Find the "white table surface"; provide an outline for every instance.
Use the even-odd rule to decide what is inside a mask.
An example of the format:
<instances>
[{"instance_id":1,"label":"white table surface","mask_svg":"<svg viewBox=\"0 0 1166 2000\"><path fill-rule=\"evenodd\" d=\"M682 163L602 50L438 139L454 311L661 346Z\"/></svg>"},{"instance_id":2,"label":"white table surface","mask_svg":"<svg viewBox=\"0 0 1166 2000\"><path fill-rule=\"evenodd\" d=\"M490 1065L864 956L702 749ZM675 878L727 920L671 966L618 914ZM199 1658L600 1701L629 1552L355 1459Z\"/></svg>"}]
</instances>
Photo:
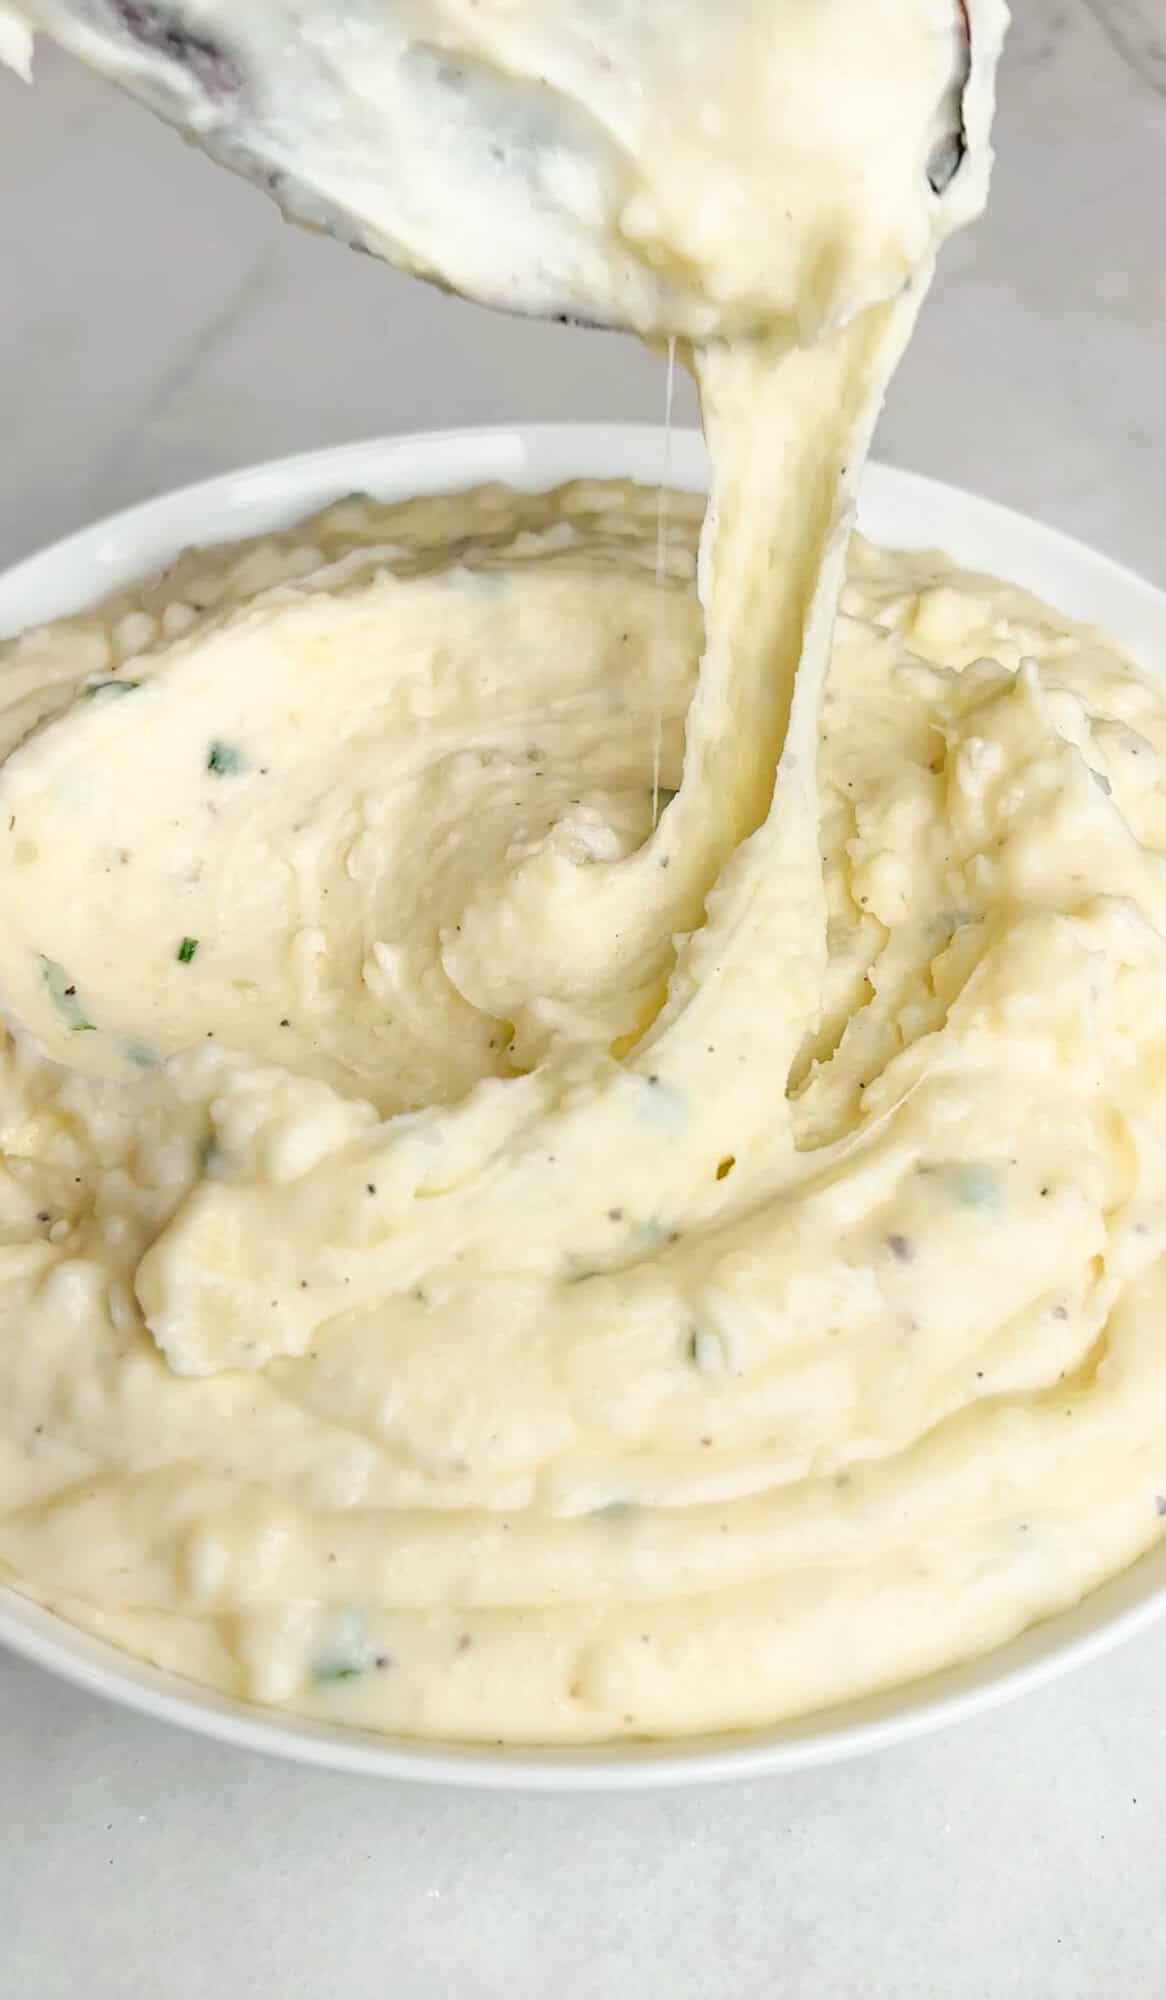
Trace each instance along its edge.
<instances>
[{"instance_id":1,"label":"white table surface","mask_svg":"<svg viewBox=\"0 0 1166 2000\"><path fill-rule=\"evenodd\" d=\"M1166 1995L1166 1625L1060 1686L925 1743L844 1768L700 1794L563 1800L430 1793L295 1769L198 1741L99 1704L0 1653L0 1993L4 2000L381 1997L765 2000L1111 2000ZM396 429L519 418L657 418L664 400L660 366L625 340L495 320L282 225L260 197L206 165L138 110L59 60L44 59L36 91L0 77L0 562L115 507L190 478L288 450ZM1166 583L1166 0L1019 0L997 127L1001 154L991 218L952 246L879 436L883 456L981 490L1064 526Z\"/></svg>"}]
</instances>

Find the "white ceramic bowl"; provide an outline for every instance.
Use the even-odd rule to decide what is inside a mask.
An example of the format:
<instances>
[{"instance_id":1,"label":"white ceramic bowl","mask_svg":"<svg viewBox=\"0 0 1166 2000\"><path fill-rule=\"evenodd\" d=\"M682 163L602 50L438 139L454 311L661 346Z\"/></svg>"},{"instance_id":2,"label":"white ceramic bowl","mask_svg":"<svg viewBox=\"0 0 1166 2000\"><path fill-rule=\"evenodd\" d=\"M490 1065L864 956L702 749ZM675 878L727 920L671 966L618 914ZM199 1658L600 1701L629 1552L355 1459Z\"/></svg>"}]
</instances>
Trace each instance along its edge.
<instances>
[{"instance_id":1,"label":"white ceramic bowl","mask_svg":"<svg viewBox=\"0 0 1166 2000\"><path fill-rule=\"evenodd\" d=\"M1166 1543L1078 1606L969 1665L769 1731L604 1750L497 1750L393 1740L268 1711L217 1695L124 1656L7 1589L0 1588L0 1642L82 1687L208 1735L312 1764L399 1778L490 1787L575 1790L665 1785L751 1776L837 1760L908 1738L1033 1688L1138 1631L1166 1607ZM551 425L419 435L338 447L223 476L143 504L84 530L0 576L0 636L74 609L167 562L186 545L237 539L285 525L344 494L363 490L385 499L454 490L491 479L538 489L575 476L628 476L651 484L665 474L664 433L650 427ZM1149 665L1166 661L1166 595L1080 544L1007 510L918 476L872 465L864 483L859 523L872 538L891 546L941 546L965 564L1025 584L1067 612L1104 626ZM696 490L706 483L706 461L700 437L688 432L672 436L667 466L673 483Z\"/></svg>"}]
</instances>

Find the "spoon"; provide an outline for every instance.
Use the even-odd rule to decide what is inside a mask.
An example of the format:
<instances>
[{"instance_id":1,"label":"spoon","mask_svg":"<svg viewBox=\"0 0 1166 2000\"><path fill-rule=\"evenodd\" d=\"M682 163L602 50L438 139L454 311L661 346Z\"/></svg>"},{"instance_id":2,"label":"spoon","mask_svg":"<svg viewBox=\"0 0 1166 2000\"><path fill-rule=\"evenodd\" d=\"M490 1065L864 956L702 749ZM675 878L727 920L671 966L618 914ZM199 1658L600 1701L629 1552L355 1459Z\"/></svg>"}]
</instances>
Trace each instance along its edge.
<instances>
[{"instance_id":1,"label":"spoon","mask_svg":"<svg viewBox=\"0 0 1166 2000\"><path fill-rule=\"evenodd\" d=\"M979 162L967 158L975 71L991 72L1003 0L815 0L716 0L438 0L60 0L0 0L0 53L27 71L33 33L40 30L161 115L213 157L269 192L287 215L483 303L518 312L623 327L651 337L734 335L789 318L801 338L895 288L930 244L978 203ZM884 227L889 214L904 241L856 272L843 249Z\"/></svg>"}]
</instances>

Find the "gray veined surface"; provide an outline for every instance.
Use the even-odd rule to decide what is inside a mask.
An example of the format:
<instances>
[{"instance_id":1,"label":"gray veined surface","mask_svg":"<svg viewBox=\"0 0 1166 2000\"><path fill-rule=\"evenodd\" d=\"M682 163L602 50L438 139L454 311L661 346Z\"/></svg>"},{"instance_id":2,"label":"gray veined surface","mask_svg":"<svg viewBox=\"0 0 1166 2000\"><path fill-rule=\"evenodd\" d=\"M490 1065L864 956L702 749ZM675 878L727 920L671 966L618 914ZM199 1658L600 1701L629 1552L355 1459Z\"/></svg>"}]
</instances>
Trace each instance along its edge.
<instances>
[{"instance_id":1,"label":"gray veined surface","mask_svg":"<svg viewBox=\"0 0 1166 2000\"><path fill-rule=\"evenodd\" d=\"M1159 0L1085 0L1087 4L1105 30L1114 46L1135 72L1156 91L1166 95L1166 13Z\"/></svg>"}]
</instances>

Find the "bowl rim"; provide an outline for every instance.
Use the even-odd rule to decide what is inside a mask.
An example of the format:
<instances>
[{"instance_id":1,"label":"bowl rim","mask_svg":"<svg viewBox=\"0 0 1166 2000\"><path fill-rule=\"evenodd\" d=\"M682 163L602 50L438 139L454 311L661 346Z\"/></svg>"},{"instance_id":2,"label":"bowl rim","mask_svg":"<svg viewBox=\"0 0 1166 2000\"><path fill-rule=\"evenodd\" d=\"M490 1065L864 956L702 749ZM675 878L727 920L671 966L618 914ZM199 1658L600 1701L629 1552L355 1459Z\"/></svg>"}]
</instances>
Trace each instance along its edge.
<instances>
[{"instance_id":1,"label":"bowl rim","mask_svg":"<svg viewBox=\"0 0 1166 2000\"><path fill-rule=\"evenodd\" d=\"M976 1659L878 1694L771 1728L721 1735L578 1747L489 1746L381 1736L239 1701L137 1660L0 1582L0 1644L68 1682L141 1713L238 1746L319 1767L440 1785L530 1791L632 1790L728 1781L829 1764L907 1741L1043 1685L1140 1632L1166 1610L1166 1542L1083 1599ZM456 490L493 478L534 489L571 477L630 476L653 484L667 472L675 485L701 491L708 466L699 432L674 428L667 448L658 425L548 423L404 433L289 455L191 483L102 518L0 571L0 634L76 609L171 560L192 541L228 542L287 525L348 492L373 489L385 499ZM1070 615L1103 625L1144 660L1166 659L1166 593L1085 544L1005 507L920 475L871 462L859 497L859 525L892 547L942 546L966 567L985 568L1053 599Z\"/></svg>"}]
</instances>

